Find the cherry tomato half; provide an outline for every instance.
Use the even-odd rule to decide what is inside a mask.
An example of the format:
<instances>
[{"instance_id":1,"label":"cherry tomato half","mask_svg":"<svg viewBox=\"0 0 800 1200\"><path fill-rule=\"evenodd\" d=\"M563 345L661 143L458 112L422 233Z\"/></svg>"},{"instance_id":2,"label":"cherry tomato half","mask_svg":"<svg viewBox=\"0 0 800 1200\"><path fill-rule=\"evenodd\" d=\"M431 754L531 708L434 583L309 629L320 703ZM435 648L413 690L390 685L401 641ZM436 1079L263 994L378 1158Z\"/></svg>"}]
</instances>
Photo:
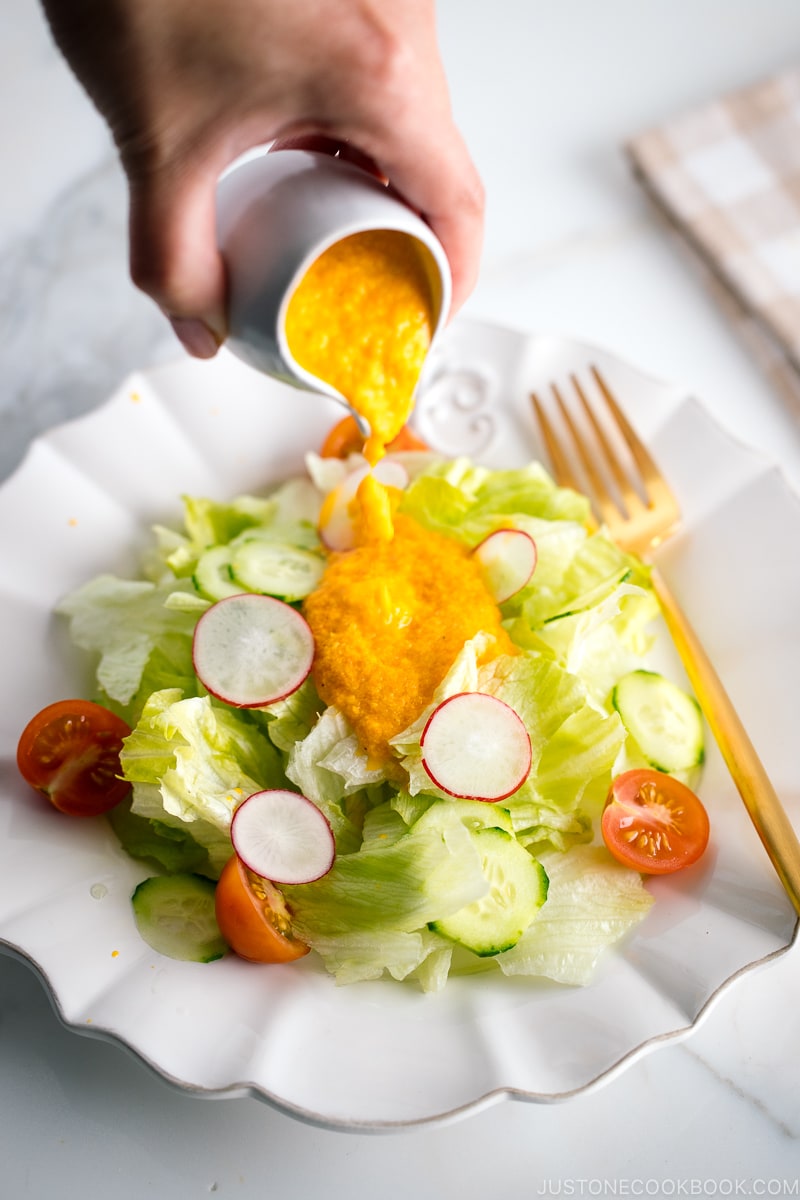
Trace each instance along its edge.
<instances>
[{"instance_id":1,"label":"cherry tomato half","mask_svg":"<svg viewBox=\"0 0 800 1200\"><path fill-rule=\"evenodd\" d=\"M331 428L320 449L320 456L324 458L345 458L352 453L358 453L363 449L364 439L353 416L346 416ZM390 451L427 450L427 445L407 426L403 426L396 438L386 448Z\"/></svg>"},{"instance_id":2,"label":"cherry tomato half","mask_svg":"<svg viewBox=\"0 0 800 1200\"><path fill-rule=\"evenodd\" d=\"M294 961L309 952L308 946L292 936L290 917L280 892L271 884L248 871L237 856L233 855L226 864L218 882L215 895L216 920L223 938L238 956L253 962L274 963Z\"/></svg>"},{"instance_id":3,"label":"cherry tomato half","mask_svg":"<svg viewBox=\"0 0 800 1200\"><path fill-rule=\"evenodd\" d=\"M633 769L613 779L601 820L603 838L611 854L625 865L645 874L667 874L692 864L703 854L709 839L709 818L699 798L682 782L666 774L651 769Z\"/></svg>"},{"instance_id":4,"label":"cherry tomato half","mask_svg":"<svg viewBox=\"0 0 800 1200\"><path fill-rule=\"evenodd\" d=\"M114 713L100 705L86 700L75 699L56 702L44 708L28 723L19 740L17 751L17 766L24 779L35 789L45 794L58 810L73 816L91 816L106 812L120 802L130 791L130 782L120 778L120 754L123 739L131 732L129 726Z\"/></svg>"}]
</instances>

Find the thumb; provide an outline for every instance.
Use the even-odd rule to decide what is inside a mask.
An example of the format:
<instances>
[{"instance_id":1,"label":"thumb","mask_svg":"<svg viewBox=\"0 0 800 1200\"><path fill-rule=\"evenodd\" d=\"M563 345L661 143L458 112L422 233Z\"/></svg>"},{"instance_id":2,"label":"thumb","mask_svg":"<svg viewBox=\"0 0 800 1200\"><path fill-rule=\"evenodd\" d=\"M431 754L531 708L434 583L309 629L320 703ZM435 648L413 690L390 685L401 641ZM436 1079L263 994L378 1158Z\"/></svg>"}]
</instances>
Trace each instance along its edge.
<instances>
[{"instance_id":1,"label":"thumb","mask_svg":"<svg viewBox=\"0 0 800 1200\"><path fill-rule=\"evenodd\" d=\"M181 170L167 164L143 174L129 174L130 211L129 217L130 272L134 283L160 306L172 324L175 332L190 354L204 358L212 357L226 335L226 280L224 264L217 248L216 231L216 195L217 169L210 164L185 165Z\"/></svg>"}]
</instances>

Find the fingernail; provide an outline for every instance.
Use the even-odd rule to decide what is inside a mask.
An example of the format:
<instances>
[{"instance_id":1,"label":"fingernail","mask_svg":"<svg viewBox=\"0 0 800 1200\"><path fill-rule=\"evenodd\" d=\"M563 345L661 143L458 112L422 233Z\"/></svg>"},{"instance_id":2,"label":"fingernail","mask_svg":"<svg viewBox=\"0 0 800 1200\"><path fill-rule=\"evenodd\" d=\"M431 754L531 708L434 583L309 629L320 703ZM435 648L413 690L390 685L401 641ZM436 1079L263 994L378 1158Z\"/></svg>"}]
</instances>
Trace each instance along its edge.
<instances>
[{"instance_id":1,"label":"fingernail","mask_svg":"<svg viewBox=\"0 0 800 1200\"><path fill-rule=\"evenodd\" d=\"M170 322L176 335L189 354L197 358L206 359L213 357L219 348L220 343L210 328L202 321L198 319L182 318L170 318Z\"/></svg>"}]
</instances>

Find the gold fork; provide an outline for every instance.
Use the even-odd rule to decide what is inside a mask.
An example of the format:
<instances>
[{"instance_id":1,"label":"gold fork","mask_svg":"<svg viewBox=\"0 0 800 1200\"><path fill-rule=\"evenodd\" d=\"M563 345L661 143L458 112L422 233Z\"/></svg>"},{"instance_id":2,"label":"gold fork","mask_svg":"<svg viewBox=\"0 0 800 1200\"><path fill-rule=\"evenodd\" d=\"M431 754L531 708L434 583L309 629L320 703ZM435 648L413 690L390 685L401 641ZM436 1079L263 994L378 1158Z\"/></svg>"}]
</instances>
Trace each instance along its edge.
<instances>
[{"instance_id":1,"label":"gold fork","mask_svg":"<svg viewBox=\"0 0 800 1200\"><path fill-rule=\"evenodd\" d=\"M607 411L600 417L575 374L570 381L590 435L582 432L557 384L551 384L556 410L566 432L560 435L536 394L530 396L557 482L588 494L596 516L620 547L648 561L654 548L674 531L680 518L678 505L662 474L626 418L599 371L593 366L590 370ZM653 585L665 621L701 707L756 830L796 911L800 915L800 843L761 762L709 658L658 570L651 563ZM573 467L573 460L579 463L586 477L583 485Z\"/></svg>"}]
</instances>

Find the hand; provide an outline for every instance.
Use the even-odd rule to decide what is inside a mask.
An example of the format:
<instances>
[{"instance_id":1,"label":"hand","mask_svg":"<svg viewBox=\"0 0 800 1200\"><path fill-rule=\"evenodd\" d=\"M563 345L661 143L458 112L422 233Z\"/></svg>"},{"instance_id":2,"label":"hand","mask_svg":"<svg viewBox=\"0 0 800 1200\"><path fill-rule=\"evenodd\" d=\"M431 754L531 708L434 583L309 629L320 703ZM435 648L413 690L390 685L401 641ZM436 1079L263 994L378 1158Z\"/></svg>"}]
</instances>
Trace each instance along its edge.
<instances>
[{"instance_id":1,"label":"hand","mask_svg":"<svg viewBox=\"0 0 800 1200\"><path fill-rule=\"evenodd\" d=\"M344 146L348 157L364 158L424 216L442 241L453 271L455 310L469 294L477 275L483 224L483 192L479 177L453 121L444 72L436 46L434 0L179 0L42 0L57 42L112 130L130 186L130 268L133 280L162 307L188 351L200 357L211 357L225 336L225 274L215 237L215 187L220 172L243 151L277 138L279 145L313 142L326 148Z\"/></svg>"}]
</instances>

